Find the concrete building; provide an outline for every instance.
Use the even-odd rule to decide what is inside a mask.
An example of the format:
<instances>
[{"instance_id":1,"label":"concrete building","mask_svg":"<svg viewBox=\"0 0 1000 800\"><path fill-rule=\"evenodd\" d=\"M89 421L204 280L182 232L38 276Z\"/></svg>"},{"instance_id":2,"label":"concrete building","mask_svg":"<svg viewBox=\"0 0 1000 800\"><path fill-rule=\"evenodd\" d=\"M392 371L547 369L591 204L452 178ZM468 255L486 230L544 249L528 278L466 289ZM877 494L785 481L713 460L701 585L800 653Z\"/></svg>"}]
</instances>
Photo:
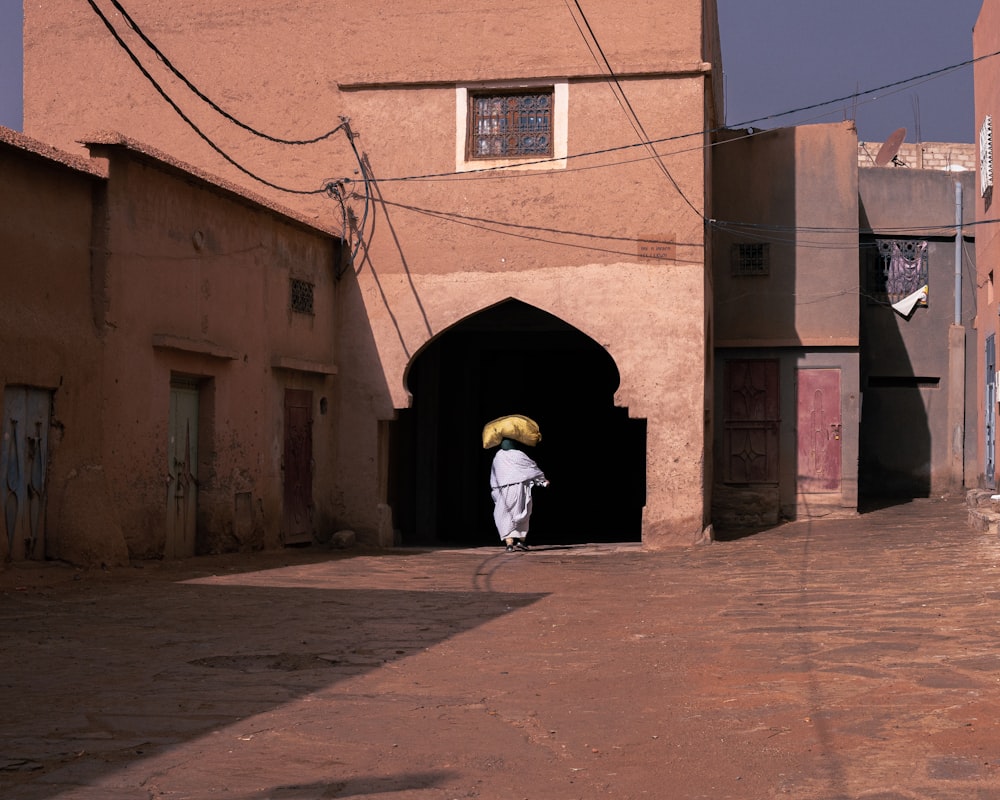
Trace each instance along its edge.
<instances>
[{"instance_id":1,"label":"concrete building","mask_svg":"<svg viewBox=\"0 0 1000 800\"><path fill-rule=\"evenodd\" d=\"M641 540L650 549L698 540L709 518L712 347L705 210L710 206L709 133L723 118L718 34L714 0L596 0L580 10L534 0L517 8L481 1L458 8L441 0L373 2L343 12L327 2L305 0L289 12L263 0L128 4L132 19L103 2L104 20L88 5L25 4L25 132L68 150L96 129L111 129L290 206L302 217L346 232L354 260L336 290L338 424L325 435L335 524L353 526L369 543L475 544L495 541L479 430L491 418L517 412L537 418L544 435L536 454L553 482L537 509L536 535L551 540Z\"/></svg>"},{"instance_id":2,"label":"concrete building","mask_svg":"<svg viewBox=\"0 0 1000 800\"><path fill-rule=\"evenodd\" d=\"M970 160L968 144L909 145L905 155L921 169L898 158L874 165L881 146L858 142L852 122L747 133L734 130L721 136L713 158L716 425L714 455L713 520L720 529L773 526L777 521L856 512L860 504L960 491L975 467L976 438L966 420L974 413L975 360L971 352L972 325L975 314L971 226L956 234L957 227L973 222L972 173L961 169ZM928 285L928 301L904 314L892 305Z\"/></svg>"},{"instance_id":3,"label":"concrete building","mask_svg":"<svg viewBox=\"0 0 1000 800\"><path fill-rule=\"evenodd\" d=\"M984 0L973 33L975 123L978 131L978 179L975 186L977 224L976 259L978 264L976 301L977 313L977 393L979 409L975 417L981 451L977 473L981 476L978 485L988 489L996 489L997 358L998 316L1000 309L996 285L1000 260L1000 225L996 220L994 153L994 129L1000 119L1000 66L995 58L984 57L1000 50L1000 4L994 0Z\"/></svg>"},{"instance_id":4,"label":"concrete building","mask_svg":"<svg viewBox=\"0 0 1000 800\"><path fill-rule=\"evenodd\" d=\"M0 370L4 407L2 463L6 536L0 538L0 558L50 557L78 563L124 563L131 557L170 557L313 541L334 526L337 487L331 476L339 413L336 386L336 273L341 265L341 239L290 211L115 134L90 138L91 160L71 156L4 128L0 133L0 236L4 246Z\"/></svg>"},{"instance_id":5,"label":"concrete building","mask_svg":"<svg viewBox=\"0 0 1000 800\"><path fill-rule=\"evenodd\" d=\"M976 288L974 172L945 169L895 167L891 165L859 169L861 248L861 380L863 401L859 449L859 479L862 502L958 493L966 486L976 485L978 469L976 367ZM927 298L906 314L891 307L927 285Z\"/></svg>"},{"instance_id":6,"label":"concrete building","mask_svg":"<svg viewBox=\"0 0 1000 800\"><path fill-rule=\"evenodd\" d=\"M714 154L715 240L715 289L716 375L714 520L721 528L767 526L788 519L854 511L857 507L858 424L860 419L858 265L858 202L857 137L852 123L780 129L755 133L734 131L722 136Z\"/></svg>"}]
</instances>

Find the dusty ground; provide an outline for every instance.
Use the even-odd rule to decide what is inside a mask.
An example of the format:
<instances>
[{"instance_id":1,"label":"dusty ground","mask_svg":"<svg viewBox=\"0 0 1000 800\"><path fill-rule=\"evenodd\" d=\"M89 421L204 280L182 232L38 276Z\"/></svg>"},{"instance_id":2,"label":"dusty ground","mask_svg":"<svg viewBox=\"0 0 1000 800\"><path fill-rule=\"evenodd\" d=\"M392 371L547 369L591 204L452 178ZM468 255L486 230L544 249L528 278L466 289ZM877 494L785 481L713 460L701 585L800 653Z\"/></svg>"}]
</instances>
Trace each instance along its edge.
<instances>
[{"instance_id":1,"label":"dusty ground","mask_svg":"<svg viewBox=\"0 0 1000 800\"><path fill-rule=\"evenodd\" d=\"M862 798L1000 798L1000 540L968 528L962 500L920 501L847 520L792 524L752 537L653 555L631 545L581 545L507 554L498 548L354 554L309 550L139 565L112 571L79 571L60 565L10 566L0 575L0 797L7 799L228 798L243 800L336 798L560 800L564 798Z\"/></svg>"}]
</instances>

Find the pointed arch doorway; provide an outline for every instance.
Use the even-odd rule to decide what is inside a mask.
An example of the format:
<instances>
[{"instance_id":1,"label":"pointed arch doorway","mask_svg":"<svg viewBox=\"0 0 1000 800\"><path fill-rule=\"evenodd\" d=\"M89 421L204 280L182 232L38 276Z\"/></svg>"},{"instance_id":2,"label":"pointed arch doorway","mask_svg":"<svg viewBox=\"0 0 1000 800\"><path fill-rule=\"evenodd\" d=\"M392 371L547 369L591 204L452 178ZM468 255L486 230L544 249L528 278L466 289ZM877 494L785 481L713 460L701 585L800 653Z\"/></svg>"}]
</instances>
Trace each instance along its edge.
<instances>
[{"instance_id":1,"label":"pointed arch doorway","mask_svg":"<svg viewBox=\"0 0 1000 800\"><path fill-rule=\"evenodd\" d=\"M427 345L410 363L406 382L413 399L410 408L402 410L391 428L389 499L402 546L479 546L498 543L489 493L489 468L494 452L482 449L481 433L484 423L506 414L524 414L538 421L544 438L531 452L553 484L537 492L529 542L556 545L589 542L641 541L642 509L645 503L645 421L629 419L627 409L613 406L620 375L613 360L597 342L555 316L519 301L509 300L460 321Z\"/></svg>"}]
</instances>

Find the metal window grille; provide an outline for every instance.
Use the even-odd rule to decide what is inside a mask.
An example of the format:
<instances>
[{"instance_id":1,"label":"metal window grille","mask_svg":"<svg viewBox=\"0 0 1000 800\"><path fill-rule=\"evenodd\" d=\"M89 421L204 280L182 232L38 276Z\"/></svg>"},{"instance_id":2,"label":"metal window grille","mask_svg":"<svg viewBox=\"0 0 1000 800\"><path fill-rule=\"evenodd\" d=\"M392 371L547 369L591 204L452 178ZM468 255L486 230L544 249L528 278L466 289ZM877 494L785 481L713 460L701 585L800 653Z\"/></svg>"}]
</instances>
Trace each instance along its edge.
<instances>
[{"instance_id":1,"label":"metal window grille","mask_svg":"<svg viewBox=\"0 0 1000 800\"><path fill-rule=\"evenodd\" d=\"M553 120L552 116L553 92L549 89L530 93L510 93L470 94L469 131L469 158L481 158L547 157L553 155Z\"/></svg>"},{"instance_id":2,"label":"metal window grille","mask_svg":"<svg viewBox=\"0 0 1000 800\"><path fill-rule=\"evenodd\" d=\"M927 240L880 239L875 241L876 247L871 249L869 258L867 294L871 303L895 303L918 291L928 283L929 270L928 265L928 244Z\"/></svg>"},{"instance_id":3,"label":"metal window grille","mask_svg":"<svg viewBox=\"0 0 1000 800\"><path fill-rule=\"evenodd\" d=\"M986 115L980 130L980 178L981 196L985 198L991 197L993 185L992 120L991 115Z\"/></svg>"},{"instance_id":4,"label":"metal window grille","mask_svg":"<svg viewBox=\"0 0 1000 800\"><path fill-rule=\"evenodd\" d=\"M296 312L309 314L313 314L313 308L314 288L313 284L303 280L293 278L290 282L290 295L291 309Z\"/></svg>"},{"instance_id":5,"label":"metal window grille","mask_svg":"<svg viewBox=\"0 0 1000 800\"><path fill-rule=\"evenodd\" d=\"M733 276L757 276L769 274L769 243L738 243L732 245L731 256L731 267Z\"/></svg>"}]
</instances>

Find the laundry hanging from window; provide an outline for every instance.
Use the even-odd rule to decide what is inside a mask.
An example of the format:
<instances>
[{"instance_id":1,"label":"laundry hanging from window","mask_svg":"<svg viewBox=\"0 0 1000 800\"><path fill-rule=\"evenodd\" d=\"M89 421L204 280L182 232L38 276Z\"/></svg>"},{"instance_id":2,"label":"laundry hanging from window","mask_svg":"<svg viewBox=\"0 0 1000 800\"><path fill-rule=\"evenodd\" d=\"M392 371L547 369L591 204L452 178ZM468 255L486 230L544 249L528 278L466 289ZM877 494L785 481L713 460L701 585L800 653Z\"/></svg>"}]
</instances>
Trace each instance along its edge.
<instances>
[{"instance_id":1,"label":"laundry hanging from window","mask_svg":"<svg viewBox=\"0 0 1000 800\"><path fill-rule=\"evenodd\" d=\"M890 304L897 302L919 290L928 283L927 240L899 240L894 239L877 241L881 274L877 276L876 292L878 299L886 301ZM927 305L924 300L920 305Z\"/></svg>"}]
</instances>

